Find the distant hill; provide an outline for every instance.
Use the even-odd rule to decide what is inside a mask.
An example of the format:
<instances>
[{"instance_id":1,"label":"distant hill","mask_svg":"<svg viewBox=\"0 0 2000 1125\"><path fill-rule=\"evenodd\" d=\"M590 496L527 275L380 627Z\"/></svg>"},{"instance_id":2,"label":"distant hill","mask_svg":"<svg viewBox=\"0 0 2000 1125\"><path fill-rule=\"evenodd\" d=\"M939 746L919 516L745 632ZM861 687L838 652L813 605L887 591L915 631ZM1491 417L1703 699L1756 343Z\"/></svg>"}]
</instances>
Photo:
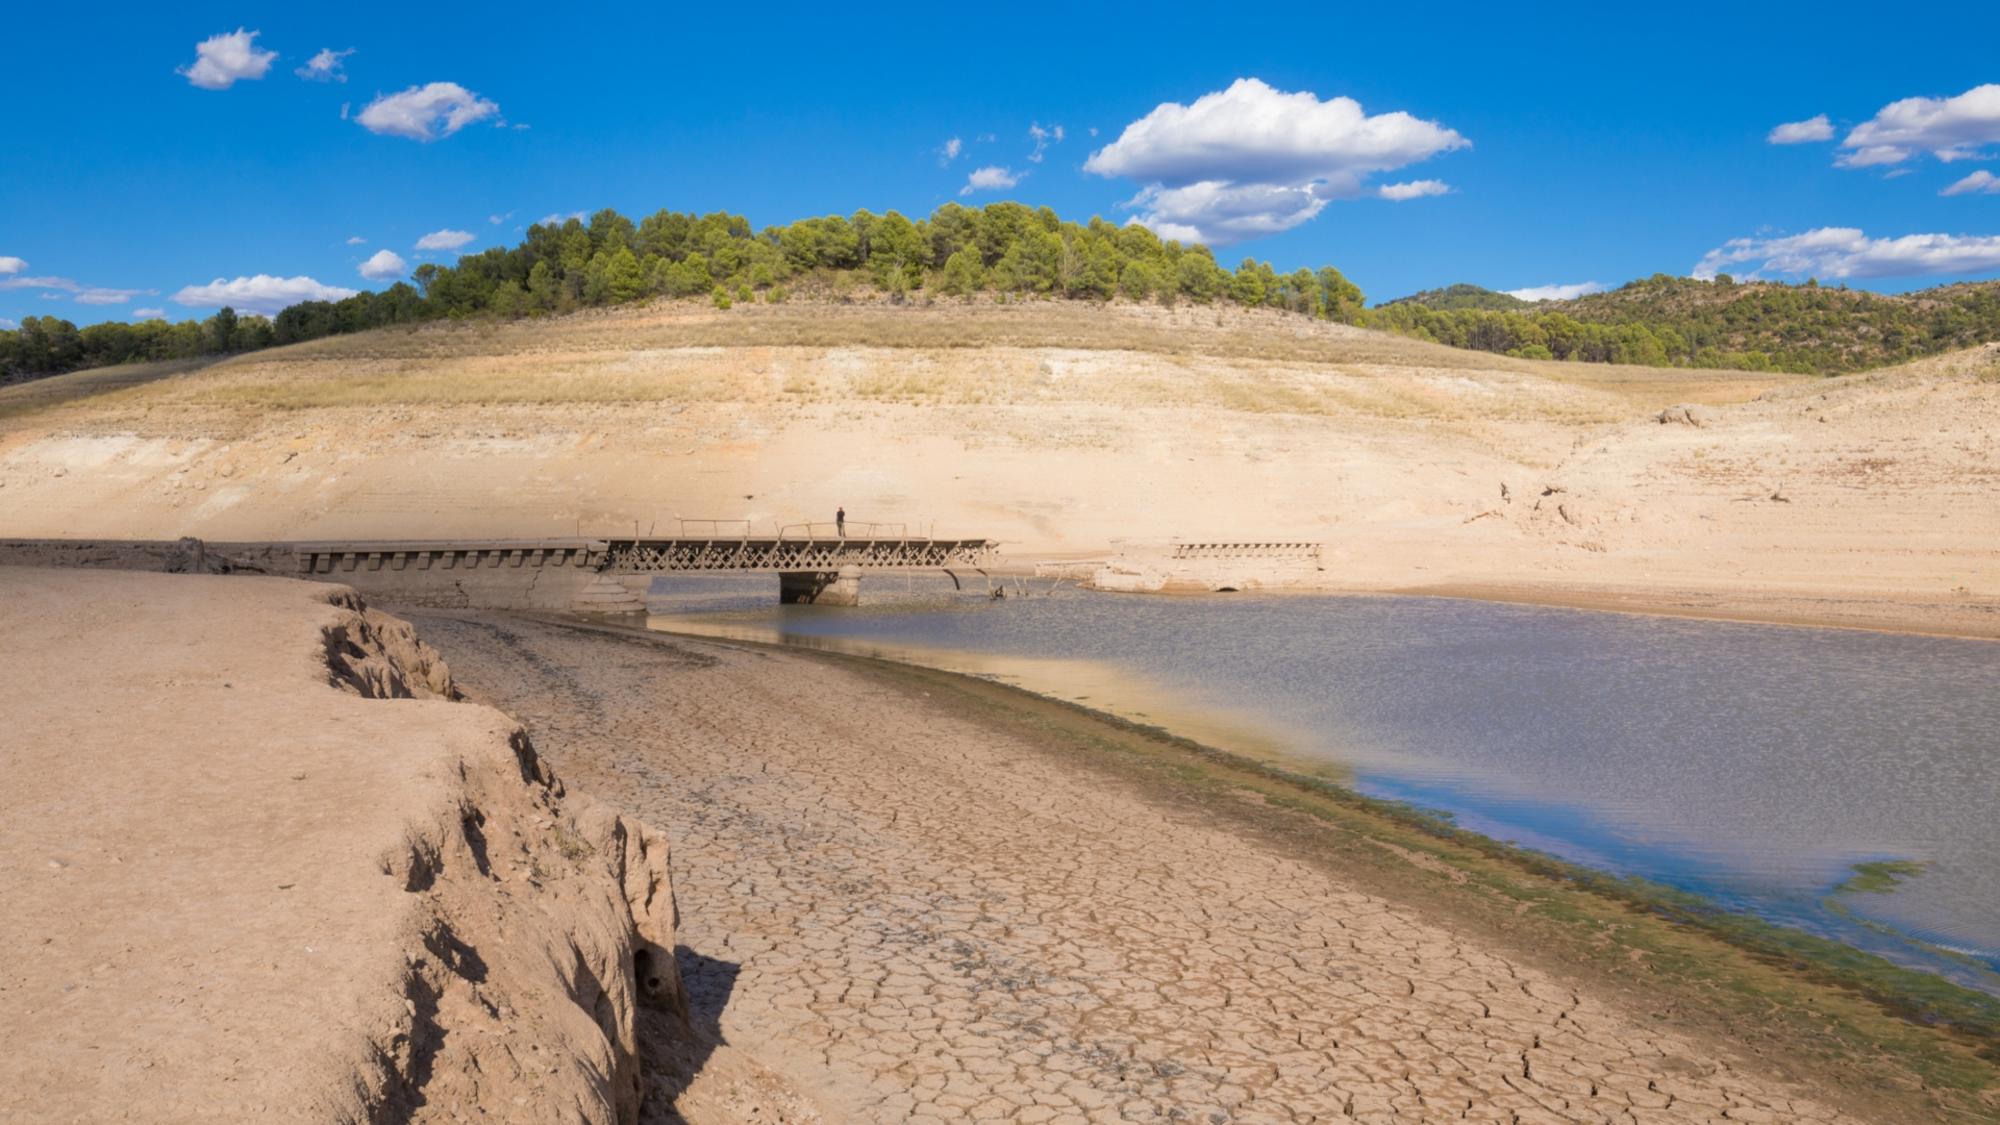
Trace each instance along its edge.
<instances>
[{"instance_id":1,"label":"distant hill","mask_svg":"<svg viewBox=\"0 0 2000 1125\"><path fill-rule=\"evenodd\" d=\"M1361 323L1450 345L1534 358L1835 374L1893 364L2000 339L2000 282L1961 283L1895 296L1808 283L1735 282L1724 274L1711 281L1657 274L1614 290L1566 300L1528 303L1477 286L1457 285L1418 294L1366 311Z\"/></svg>"},{"instance_id":2,"label":"distant hill","mask_svg":"<svg viewBox=\"0 0 2000 1125\"><path fill-rule=\"evenodd\" d=\"M636 222L610 208L581 219L530 226L521 244L465 254L449 266L424 262L407 281L335 301L301 301L268 318L224 308L205 321L109 321L82 327L53 316L25 316L18 328L0 330L0 384L83 368L233 354L392 325L470 317L509 320L669 298L703 298L724 310L735 304L880 296L895 302L1055 300L1241 306L1365 326L1453 346L1534 359L1829 374L1893 364L2000 339L2000 282L1961 284L1893 297L1820 285L1696 280L1662 274L1572 300L1533 302L1467 283L1424 291L1368 309L1362 291L1333 266L1277 272L1270 263L1245 258L1231 271L1205 245L1160 239L1141 225L1064 221L1051 210L1002 201L974 209L947 202L926 218L857 211L755 230L742 215L658 212Z\"/></svg>"},{"instance_id":3,"label":"distant hill","mask_svg":"<svg viewBox=\"0 0 2000 1125\"><path fill-rule=\"evenodd\" d=\"M1509 294L1466 283L1459 283L1436 289L1425 290L1382 303L1383 307L1404 304L1412 304L1445 311L1476 309L1480 310L1511 311L1534 307L1532 303Z\"/></svg>"},{"instance_id":4,"label":"distant hill","mask_svg":"<svg viewBox=\"0 0 2000 1125\"><path fill-rule=\"evenodd\" d=\"M1062 220L1054 211L1005 201L971 209L949 201L926 218L912 219L895 211L814 217L757 231L740 215L657 212L636 222L614 210L530 226L521 244L461 255L454 265L420 264L407 282L333 301L301 301L266 318L225 307L207 321L109 321L82 328L54 316L27 316L16 329L0 330L0 383L110 364L232 354L397 324L471 317L511 319L670 298L705 297L721 310L738 303L782 303L796 294L844 299L874 292L898 301L972 298L1220 304L1273 309L1351 324L1363 312L1363 292L1331 265L1279 274L1270 264L1245 257L1233 271L1223 268L1206 245L1161 239L1145 227L1093 218L1085 224Z\"/></svg>"}]
</instances>

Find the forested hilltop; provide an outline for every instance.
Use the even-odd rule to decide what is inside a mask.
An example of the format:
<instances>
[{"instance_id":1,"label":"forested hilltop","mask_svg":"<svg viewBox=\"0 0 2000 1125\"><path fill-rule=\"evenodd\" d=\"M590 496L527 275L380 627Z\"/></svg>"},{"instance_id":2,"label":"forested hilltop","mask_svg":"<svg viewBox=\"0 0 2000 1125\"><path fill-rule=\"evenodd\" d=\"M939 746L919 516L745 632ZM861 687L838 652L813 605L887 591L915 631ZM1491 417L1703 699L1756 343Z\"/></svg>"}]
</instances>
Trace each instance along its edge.
<instances>
[{"instance_id":1,"label":"forested hilltop","mask_svg":"<svg viewBox=\"0 0 2000 1125\"><path fill-rule=\"evenodd\" d=\"M232 353L396 324L475 316L522 317L669 297L704 297L723 309L737 302L886 296L890 300L962 298L981 292L995 297L1229 302L1353 322L1363 311L1363 293L1332 267L1278 274L1269 263L1245 259L1234 272L1222 269L1206 246L1163 241L1144 228L1094 218L1087 224L1062 221L1052 210L1002 202L974 210L951 202L920 221L895 212L814 218L756 231L742 216L661 211L636 222L608 208L583 221L531 226L520 245L461 256L455 266L420 265L407 282L333 302L307 301L284 309L269 320L224 309L207 321L107 323L80 329L54 317L27 317L18 331L0 332L0 375L17 378L114 363Z\"/></svg>"},{"instance_id":2,"label":"forested hilltop","mask_svg":"<svg viewBox=\"0 0 2000 1125\"><path fill-rule=\"evenodd\" d=\"M1566 300L1531 302L1468 284L1427 291L1368 310L1367 324L1455 346L1536 358L1833 374L1876 367L2000 339L2000 282L1956 284L1902 295L1886 295L1808 283L1736 282L1726 274L1709 281L1658 274L1614 290Z\"/></svg>"},{"instance_id":3,"label":"forested hilltop","mask_svg":"<svg viewBox=\"0 0 2000 1125\"><path fill-rule=\"evenodd\" d=\"M1416 304L1433 310L1452 311L1479 309L1509 311L1533 308L1533 303L1508 293L1495 291L1476 285L1460 283L1436 289L1425 290L1383 303L1383 307L1404 304Z\"/></svg>"},{"instance_id":4,"label":"forested hilltop","mask_svg":"<svg viewBox=\"0 0 2000 1125\"><path fill-rule=\"evenodd\" d=\"M705 299L724 309L737 302L852 299L1125 300L1266 307L1414 336L1449 345L1539 359L1826 373L1859 370L2000 338L2000 283L1954 285L1895 297L1831 287L1654 276L1606 293L1538 304L1473 285L1453 285L1366 309L1362 291L1331 266L1282 272L1248 257L1232 271L1221 267L1207 246L1162 240L1141 226L1062 221L1052 210L1000 202L976 210L950 202L925 219L863 211L754 230L742 216L661 211L636 222L608 208L584 220L531 226L521 244L462 256L455 266L419 265L407 282L333 302L305 301L268 318L223 309L205 321L110 322L82 328L54 317L27 317L18 330L0 331L0 382L122 362L228 354L379 327L448 318L533 316L668 297Z\"/></svg>"}]
</instances>

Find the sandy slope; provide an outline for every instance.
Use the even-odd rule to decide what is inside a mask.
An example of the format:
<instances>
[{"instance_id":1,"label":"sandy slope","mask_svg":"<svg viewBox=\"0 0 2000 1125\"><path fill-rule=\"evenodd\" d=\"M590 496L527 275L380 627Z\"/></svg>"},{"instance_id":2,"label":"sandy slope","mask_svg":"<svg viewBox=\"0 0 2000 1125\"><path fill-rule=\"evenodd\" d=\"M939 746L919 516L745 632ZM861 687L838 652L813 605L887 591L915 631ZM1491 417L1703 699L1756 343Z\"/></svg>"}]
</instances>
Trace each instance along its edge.
<instances>
[{"instance_id":1,"label":"sandy slope","mask_svg":"<svg viewBox=\"0 0 2000 1125\"><path fill-rule=\"evenodd\" d=\"M634 963L668 964L675 936L664 838L577 793L564 797L510 717L452 699L448 672L401 622L364 609L342 588L282 580L0 568L0 630L9 650L0 732L0 1121L55 1122L633 1120L641 1095L635 1008L642 993L678 1004L675 974Z\"/></svg>"},{"instance_id":2,"label":"sandy slope","mask_svg":"<svg viewBox=\"0 0 2000 1125\"><path fill-rule=\"evenodd\" d=\"M522 536L676 529L678 517L743 519L762 529L848 510L851 518L1004 539L1017 553L1091 555L1124 537L1317 538L1328 543L1326 582L1337 587L1637 591L1655 602L1720 591L1753 598L1895 599L1915 607L1897 621L2000 634L2000 503L1992 499L2000 434L2000 355L1991 348L1896 371L1833 380L1522 362L1274 315L1042 305L945 309L758 307L723 312L680 306L507 325L440 326L304 344L75 400L0 398L0 534L160 537ZM1653 421L1664 407L1693 402L1695 423Z\"/></svg>"}]
</instances>

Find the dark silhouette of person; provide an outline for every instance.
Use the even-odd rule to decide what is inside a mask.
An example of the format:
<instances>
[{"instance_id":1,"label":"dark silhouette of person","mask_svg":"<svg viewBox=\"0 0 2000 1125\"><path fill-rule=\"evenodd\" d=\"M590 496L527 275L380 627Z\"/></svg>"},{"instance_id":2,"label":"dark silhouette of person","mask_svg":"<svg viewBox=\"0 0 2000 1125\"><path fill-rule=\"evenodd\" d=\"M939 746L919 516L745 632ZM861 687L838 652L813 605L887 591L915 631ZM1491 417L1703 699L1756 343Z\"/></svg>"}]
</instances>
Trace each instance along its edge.
<instances>
[{"instance_id":1,"label":"dark silhouette of person","mask_svg":"<svg viewBox=\"0 0 2000 1125\"><path fill-rule=\"evenodd\" d=\"M845 538L845 516L844 507L838 507L836 513L836 524L837 536Z\"/></svg>"}]
</instances>

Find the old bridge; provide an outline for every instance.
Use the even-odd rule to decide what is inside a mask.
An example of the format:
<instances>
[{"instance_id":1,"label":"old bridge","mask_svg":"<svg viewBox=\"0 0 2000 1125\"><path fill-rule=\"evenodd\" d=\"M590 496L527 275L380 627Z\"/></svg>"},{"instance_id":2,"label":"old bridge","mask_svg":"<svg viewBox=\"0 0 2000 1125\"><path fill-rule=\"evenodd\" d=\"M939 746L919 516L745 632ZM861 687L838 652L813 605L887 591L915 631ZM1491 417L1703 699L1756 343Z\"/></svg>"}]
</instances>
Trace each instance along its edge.
<instances>
[{"instance_id":1,"label":"old bridge","mask_svg":"<svg viewBox=\"0 0 2000 1125\"><path fill-rule=\"evenodd\" d=\"M799 525L760 535L743 528L682 529L670 536L493 540L363 540L268 542L65 540L0 540L0 562L266 574L339 582L372 597L404 604L446 607L565 609L605 612L641 611L645 588L657 574L769 572L778 575L780 596L784 601L855 605L864 571L981 570L997 559L997 544L987 539L913 536L883 525L849 524L844 534L832 525Z\"/></svg>"}]
</instances>

